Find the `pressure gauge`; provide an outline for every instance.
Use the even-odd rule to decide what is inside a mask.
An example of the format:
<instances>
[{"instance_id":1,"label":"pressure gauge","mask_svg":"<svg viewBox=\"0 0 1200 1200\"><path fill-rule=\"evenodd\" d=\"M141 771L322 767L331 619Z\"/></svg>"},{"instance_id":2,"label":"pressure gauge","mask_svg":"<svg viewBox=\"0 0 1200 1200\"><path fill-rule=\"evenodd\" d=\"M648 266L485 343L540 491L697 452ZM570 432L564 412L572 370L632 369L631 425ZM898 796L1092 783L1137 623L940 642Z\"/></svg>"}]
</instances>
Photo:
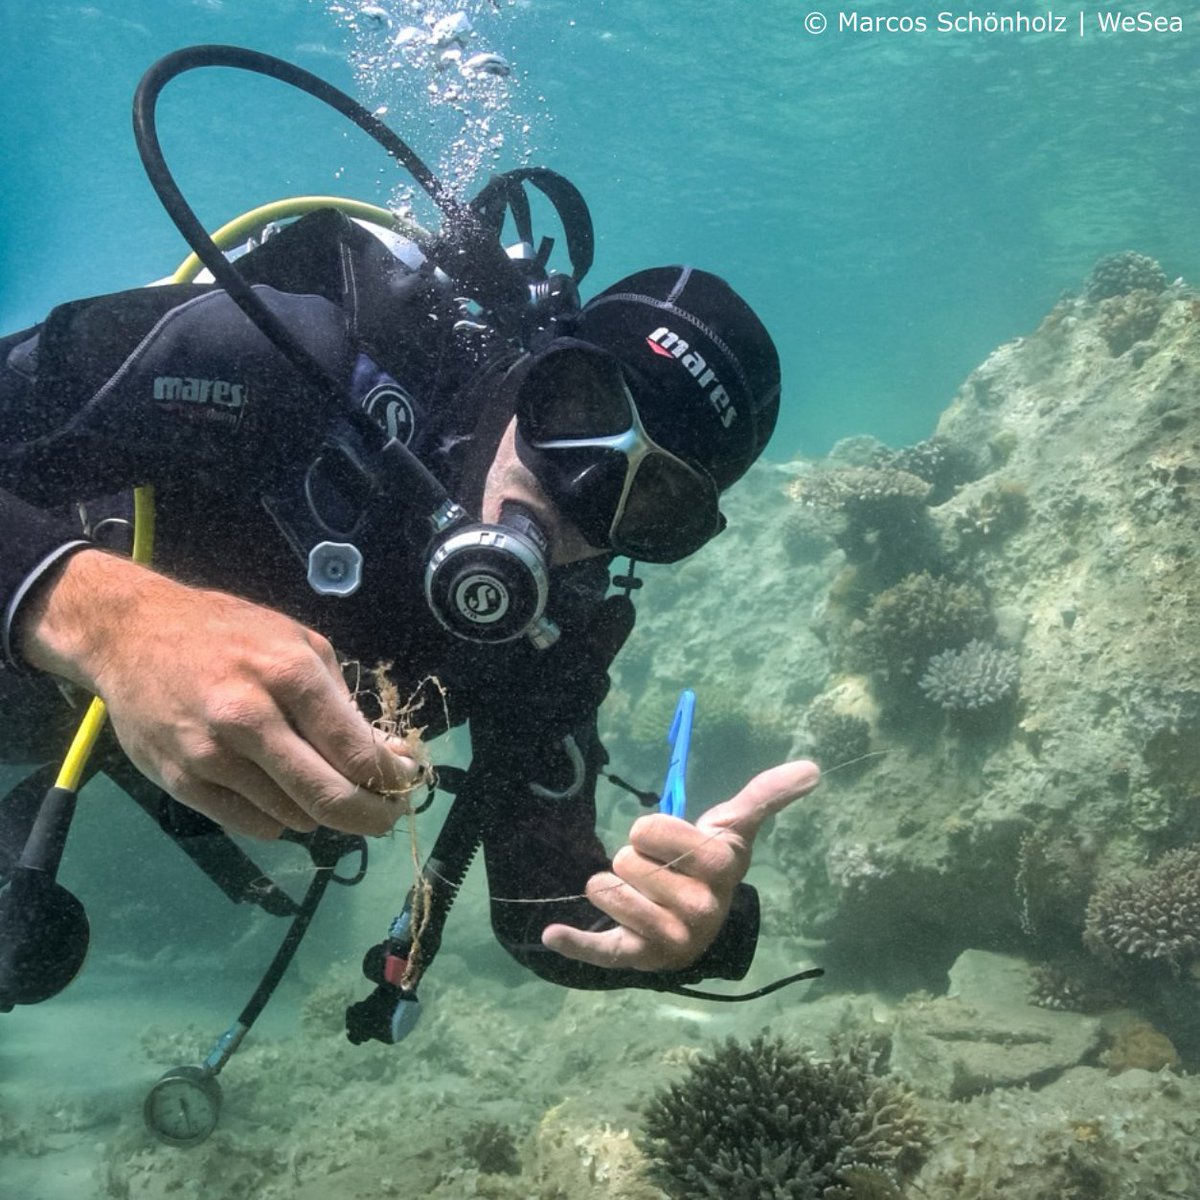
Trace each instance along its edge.
<instances>
[{"instance_id":1,"label":"pressure gauge","mask_svg":"<svg viewBox=\"0 0 1200 1200\"><path fill-rule=\"evenodd\" d=\"M198 1145L208 1138L217 1125L221 1099L220 1087L212 1073L200 1066L180 1066L171 1069L154 1084L147 1096L144 1105L144 1119L149 1130L164 1143L180 1148Z\"/></svg>"}]
</instances>

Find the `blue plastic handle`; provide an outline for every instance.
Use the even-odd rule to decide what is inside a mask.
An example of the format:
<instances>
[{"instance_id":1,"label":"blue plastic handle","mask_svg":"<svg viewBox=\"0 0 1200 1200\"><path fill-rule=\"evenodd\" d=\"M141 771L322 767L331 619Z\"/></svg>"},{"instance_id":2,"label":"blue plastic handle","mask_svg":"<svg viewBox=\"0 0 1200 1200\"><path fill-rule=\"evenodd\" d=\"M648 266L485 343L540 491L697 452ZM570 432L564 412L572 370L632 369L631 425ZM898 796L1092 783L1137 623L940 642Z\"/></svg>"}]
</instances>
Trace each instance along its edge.
<instances>
[{"instance_id":1,"label":"blue plastic handle","mask_svg":"<svg viewBox=\"0 0 1200 1200\"><path fill-rule=\"evenodd\" d=\"M663 788L659 807L661 812L681 818L686 816L686 805L685 780L696 701L695 693L690 689L684 689L679 698L668 735L671 750L668 769Z\"/></svg>"}]
</instances>

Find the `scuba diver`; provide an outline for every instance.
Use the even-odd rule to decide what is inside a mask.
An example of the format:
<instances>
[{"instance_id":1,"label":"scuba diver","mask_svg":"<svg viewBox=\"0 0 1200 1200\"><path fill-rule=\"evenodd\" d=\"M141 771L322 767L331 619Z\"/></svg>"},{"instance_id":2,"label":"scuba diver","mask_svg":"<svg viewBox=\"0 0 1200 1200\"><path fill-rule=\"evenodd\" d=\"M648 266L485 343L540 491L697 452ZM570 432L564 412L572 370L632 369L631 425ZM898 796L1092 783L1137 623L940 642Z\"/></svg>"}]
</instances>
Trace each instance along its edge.
<instances>
[{"instance_id":1,"label":"scuba diver","mask_svg":"<svg viewBox=\"0 0 1200 1200\"><path fill-rule=\"evenodd\" d=\"M91 763L147 807L210 875L269 909L279 898L254 891L222 829L262 838L385 834L408 808L402 797L428 781L414 744L382 732L360 709L344 664L377 665L426 741L469 722L471 767L438 777L456 796L428 872L434 884L464 870L477 845L484 850L495 934L514 958L546 979L577 988L677 988L707 977L742 979L753 959L759 922L756 892L742 882L758 827L819 780L807 761L773 767L694 822L661 811L640 818L611 860L595 832L595 787L608 762L595 728L611 664L634 624L635 563L677 563L723 530L720 497L762 453L777 419L780 383L777 350L759 318L721 277L686 265L643 269L580 303L577 284L592 260L591 221L575 188L551 172L528 168L493 180L470 205L453 206L439 235L415 238L323 207L275 229L231 262L199 234L192 243L215 279L168 283L61 304L38 325L0 339L0 601L2 639L0 761L45 765L59 756L85 693L103 699L114 736ZM544 191L563 220L573 271L556 275L530 234L526 183ZM15 871L39 810L25 795L0 806L0 878ZM367 974L394 998L414 982L395 931ZM130 559L137 524L132 490L153 488L153 563ZM498 239L506 215L521 237L506 253ZM221 863L194 848L227 843Z\"/></svg>"}]
</instances>

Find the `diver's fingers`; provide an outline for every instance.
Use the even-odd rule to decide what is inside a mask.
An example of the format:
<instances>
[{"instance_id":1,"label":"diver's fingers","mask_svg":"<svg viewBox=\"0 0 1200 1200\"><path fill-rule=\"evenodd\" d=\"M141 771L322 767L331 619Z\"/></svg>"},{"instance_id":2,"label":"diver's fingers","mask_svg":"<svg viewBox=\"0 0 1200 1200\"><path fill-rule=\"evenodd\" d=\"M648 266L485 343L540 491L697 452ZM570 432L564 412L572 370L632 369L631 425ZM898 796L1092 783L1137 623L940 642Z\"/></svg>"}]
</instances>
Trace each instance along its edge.
<instances>
[{"instance_id":1,"label":"diver's fingers","mask_svg":"<svg viewBox=\"0 0 1200 1200\"><path fill-rule=\"evenodd\" d=\"M587 894L594 905L618 922L616 927L601 931L585 931L561 924L550 925L543 931L542 942L548 948L576 961L613 969L653 970L685 965L695 953L689 950L689 933L683 922L611 873L599 872L588 881ZM683 947L671 954L671 946Z\"/></svg>"},{"instance_id":2,"label":"diver's fingers","mask_svg":"<svg viewBox=\"0 0 1200 1200\"><path fill-rule=\"evenodd\" d=\"M246 803L245 799L237 793L214 784L191 780L172 783L167 789L176 800L208 817L223 828L258 840L271 840L279 838L284 826L267 813Z\"/></svg>"},{"instance_id":3,"label":"diver's fingers","mask_svg":"<svg viewBox=\"0 0 1200 1200\"><path fill-rule=\"evenodd\" d=\"M653 970L658 969L645 941L626 927L620 926L601 932L581 931L565 925L550 925L543 931L542 940L545 946L571 960L611 969Z\"/></svg>"},{"instance_id":4,"label":"diver's fingers","mask_svg":"<svg viewBox=\"0 0 1200 1200\"><path fill-rule=\"evenodd\" d=\"M203 743L207 756L227 764L240 759L261 769L279 791L312 820L343 832L379 835L388 832L405 807L394 798L414 787L420 772L412 758L395 754L395 743L379 735L357 709L339 673L331 673L319 656L306 652L277 658L260 688L237 679L210 702ZM224 783L233 767L211 768L198 773Z\"/></svg>"},{"instance_id":5,"label":"diver's fingers","mask_svg":"<svg viewBox=\"0 0 1200 1200\"><path fill-rule=\"evenodd\" d=\"M319 824L342 832L381 836L389 832L406 807L395 793L389 794L354 784L335 768L307 741L286 726L265 742L261 755L254 755L275 782L310 817Z\"/></svg>"},{"instance_id":6,"label":"diver's fingers","mask_svg":"<svg viewBox=\"0 0 1200 1200\"><path fill-rule=\"evenodd\" d=\"M630 828L630 846L646 859L658 862L660 874L668 867L671 874L681 874L712 883L732 874L739 878L744 871L742 845L734 843L723 834L716 836L683 819L660 813L639 817ZM651 879L647 883L652 889L656 882Z\"/></svg>"},{"instance_id":7,"label":"diver's fingers","mask_svg":"<svg viewBox=\"0 0 1200 1200\"><path fill-rule=\"evenodd\" d=\"M276 694L278 702L290 725L342 778L369 791L394 795L407 793L417 784L420 773L417 763L411 757L397 752L403 748L399 740L386 738L367 721L357 707L339 671L308 670L292 676Z\"/></svg>"},{"instance_id":8,"label":"diver's fingers","mask_svg":"<svg viewBox=\"0 0 1200 1200\"><path fill-rule=\"evenodd\" d=\"M599 872L588 881L586 893L591 903L619 924L605 931L586 931L559 924L548 926L543 932L543 944L567 957L598 966L649 971L679 969L691 963L708 946L723 920L724 910L710 889L697 881L663 870L660 864L636 860L634 853L623 854L625 861L613 865L640 882L635 882L610 872ZM652 878L663 890L661 904L639 889L640 883Z\"/></svg>"},{"instance_id":9,"label":"diver's fingers","mask_svg":"<svg viewBox=\"0 0 1200 1200\"><path fill-rule=\"evenodd\" d=\"M310 832L317 827L317 822L288 796L259 766L243 759L224 761L205 782L227 794L241 797L281 827L300 832Z\"/></svg>"},{"instance_id":10,"label":"diver's fingers","mask_svg":"<svg viewBox=\"0 0 1200 1200\"><path fill-rule=\"evenodd\" d=\"M645 854L645 847L650 838L641 836L636 824L631 833L631 843L621 848L613 858L612 871L618 878L657 904L668 906L692 925L710 919L715 906L714 885L739 868L731 849L720 839L706 838L684 822L679 822L690 836L681 840L672 838L657 842L654 855ZM708 853L713 846L717 854ZM668 822L676 818L663 817Z\"/></svg>"}]
</instances>

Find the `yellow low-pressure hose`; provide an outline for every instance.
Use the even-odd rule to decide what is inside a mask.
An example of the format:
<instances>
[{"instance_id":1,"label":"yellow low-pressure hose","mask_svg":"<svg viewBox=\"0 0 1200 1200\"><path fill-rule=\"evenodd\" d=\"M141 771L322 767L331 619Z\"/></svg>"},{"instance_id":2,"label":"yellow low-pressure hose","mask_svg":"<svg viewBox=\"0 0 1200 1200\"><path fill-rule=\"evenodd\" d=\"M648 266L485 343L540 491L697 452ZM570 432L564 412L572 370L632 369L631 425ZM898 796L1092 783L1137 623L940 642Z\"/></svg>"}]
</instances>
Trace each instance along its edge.
<instances>
[{"instance_id":1,"label":"yellow low-pressure hose","mask_svg":"<svg viewBox=\"0 0 1200 1200\"><path fill-rule=\"evenodd\" d=\"M106 718L106 706L100 698L93 697L62 763L55 786L76 792L81 785L86 766ZM152 556L154 533L154 516L153 487L143 486L134 490L134 530L132 552L133 561L148 565Z\"/></svg>"},{"instance_id":2,"label":"yellow low-pressure hose","mask_svg":"<svg viewBox=\"0 0 1200 1200\"><path fill-rule=\"evenodd\" d=\"M355 218L410 236L422 233L418 225L387 209L361 201L332 196L310 195L278 200L255 208L230 221L211 236L218 248L225 250L255 235L270 222L295 218L323 208L333 208ZM203 268L199 258L193 253L184 260L171 278L174 283L192 282Z\"/></svg>"}]
</instances>

